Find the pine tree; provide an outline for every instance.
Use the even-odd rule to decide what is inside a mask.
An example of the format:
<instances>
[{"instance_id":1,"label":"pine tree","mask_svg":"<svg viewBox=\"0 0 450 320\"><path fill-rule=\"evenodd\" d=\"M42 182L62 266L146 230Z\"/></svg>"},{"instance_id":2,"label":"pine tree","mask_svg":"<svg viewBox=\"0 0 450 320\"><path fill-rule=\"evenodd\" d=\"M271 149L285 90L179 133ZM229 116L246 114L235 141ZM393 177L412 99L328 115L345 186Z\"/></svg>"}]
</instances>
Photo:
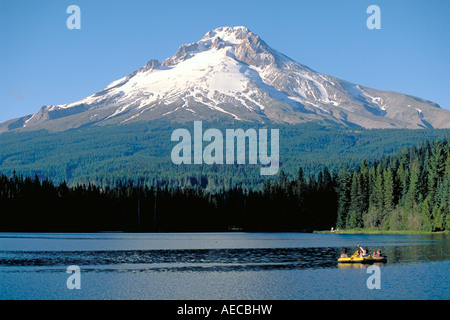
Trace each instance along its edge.
<instances>
[{"instance_id":1,"label":"pine tree","mask_svg":"<svg viewBox=\"0 0 450 320\"><path fill-rule=\"evenodd\" d=\"M355 228L362 228L362 216L364 209L364 202L361 183L361 176L354 170L352 177L351 185L350 190L350 199L349 214L347 220L347 227L352 229Z\"/></svg>"},{"instance_id":2,"label":"pine tree","mask_svg":"<svg viewBox=\"0 0 450 320\"><path fill-rule=\"evenodd\" d=\"M351 178L349 169L345 164L340 171L339 175L336 190L337 195L338 199L337 220L336 227L342 229L347 227L346 225L347 215L349 211L350 205L350 198Z\"/></svg>"},{"instance_id":3,"label":"pine tree","mask_svg":"<svg viewBox=\"0 0 450 320\"><path fill-rule=\"evenodd\" d=\"M423 223L422 228L422 230L427 231L432 231L433 229L432 209L433 211L431 197L429 194L425 199L421 205L422 219Z\"/></svg>"},{"instance_id":4,"label":"pine tree","mask_svg":"<svg viewBox=\"0 0 450 320\"><path fill-rule=\"evenodd\" d=\"M394 206L394 180L391 168L386 168L383 173L384 185L384 211L385 215L387 215L393 210Z\"/></svg>"},{"instance_id":5,"label":"pine tree","mask_svg":"<svg viewBox=\"0 0 450 320\"><path fill-rule=\"evenodd\" d=\"M369 208L370 193L369 176L369 170L367 164L367 160L363 159L360 166L360 180L361 188L362 206L362 210L363 212L367 212Z\"/></svg>"},{"instance_id":6,"label":"pine tree","mask_svg":"<svg viewBox=\"0 0 450 320\"><path fill-rule=\"evenodd\" d=\"M403 221L403 225L408 228L417 228L422 226L422 221L419 220L419 215L422 219L422 215L418 212L419 208L419 204L422 197L420 190L421 188L421 174L422 170L419 159L418 157L414 158L410 173L409 186L408 191L406 195L404 208Z\"/></svg>"},{"instance_id":7,"label":"pine tree","mask_svg":"<svg viewBox=\"0 0 450 320\"><path fill-rule=\"evenodd\" d=\"M435 201L435 197L437 185L442 178L444 174L445 170L445 160L444 149L442 144L438 139L433 145L431 150L431 154L429 157L427 165L428 186L427 192L431 199L433 205Z\"/></svg>"}]
</instances>

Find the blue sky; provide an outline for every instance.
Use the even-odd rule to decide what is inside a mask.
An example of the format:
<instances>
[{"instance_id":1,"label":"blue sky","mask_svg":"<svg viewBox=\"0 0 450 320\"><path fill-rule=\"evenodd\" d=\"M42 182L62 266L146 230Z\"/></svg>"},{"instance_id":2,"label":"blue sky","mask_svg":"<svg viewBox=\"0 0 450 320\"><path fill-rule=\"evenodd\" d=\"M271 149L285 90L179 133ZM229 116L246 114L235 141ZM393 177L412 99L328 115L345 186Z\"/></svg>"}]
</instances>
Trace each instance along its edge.
<instances>
[{"instance_id":1,"label":"blue sky","mask_svg":"<svg viewBox=\"0 0 450 320\"><path fill-rule=\"evenodd\" d=\"M277 50L317 71L370 87L409 94L433 101L450 110L450 1L442 0L290 0L267 1L263 0L229 0L225 1L205 0L120 1L110 0L50 0L35 1L13 0L0 0L0 122L13 118L37 112L43 105L70 103L90 95L106 87L109 83L122 77L142 66L150 59L162 60L173 55L181 44L199 41L207 31L220 26L244 25ZM366 27L367 7L374 4L381 8L381 30L370 30ZM81 8L81 30L69 30L65 24L70 15L66 13L67 7L74 4Z\"/></svg>"}]
</instances>

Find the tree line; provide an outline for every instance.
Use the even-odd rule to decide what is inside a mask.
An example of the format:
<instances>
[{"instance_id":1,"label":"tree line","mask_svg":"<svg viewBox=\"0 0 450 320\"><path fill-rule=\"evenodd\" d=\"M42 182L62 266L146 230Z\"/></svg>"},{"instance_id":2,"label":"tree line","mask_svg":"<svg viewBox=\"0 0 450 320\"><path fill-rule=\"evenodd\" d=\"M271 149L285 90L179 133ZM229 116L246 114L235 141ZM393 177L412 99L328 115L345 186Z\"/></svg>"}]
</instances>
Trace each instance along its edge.
<instances>
[{"instance_id":1,"label":"tree line","mask_svg":"<svg viewBox=\"0 0 450 320\"><path fill-rule=\"evenodd\" d=\"M122 231L131 232L220 231L240 230L247 231L309 231L336 228L372 228L388 230L409 229L431 231L450 230L450 143L446 140L437 140L433 142L424 142L414 147L405 147L401 152L374 162L362 161L359 167L344 165L338 170L330 171L326 166L316 175L305 175L303 169L299 169L296 177L289 177L282 170L277 178L265 181L262 188L255 189L239 186L218 189L213 192L207 191L199 185L181 187L168 184L149 185L143 180L118 181L115 186L99 186L90 183L69 186L64 182L56 184L46 178L23 176L14 172L12 176L0 175L0 231L66 232Z\"/></svg>"},{"instance_id":2,"label":"tree line","mask_svg":"<svg viewBox=\"0 0 450 320\"><path fill-rule=\"evenodd\" d=\"M329 199L334 198L332 178L327 169L316 179L306 179L300 175L297 180L289 181L282 172L279 181L266 181L263 190L257 191L242 189L242 187L224 188L214 193L207 192L199 186L182 188L165 186L150 187L130 181L113 188L108 187L102 188L92 184L69 187L63 182L57 186L47 179L41 180L36 176L32 178L15 174L11 177L0 175L0 231L52 232L84 232L107 231L142 232L221 231L239 230L250 231L307 231L335 224L336 201L322 201L323 198Z\"/></svg>"},{"instance_id":3,"label":"tree line","mask_svg":"<svg viewBox=\"0 0 450 320\"><path fill-rule=\"evenodd\" d=\"M446 140L437 140L431 143L427 141L415 147L406 147L399 153L393 156L387 157L369 167L364 159L358 170L352 171L345 169L341 170L336 185L336 190L338 198L337 227L342 228L371 228L389 230L412 230L435 231L450 230L450 143Z\"/></svg>"},{"instance_id":4,"label":"tree line","mask_svg":"<svg viewBox=\"0 0 450 320\"><path fill-rule=\"evenodd\" d=\"M0 134L0 172L12 178L14 172L33 178L36 174L41 181L47 178L57 185L65 181L69 187L91 183L102 188L107 187L118 187L120 183L125 184L131 179L136 186L138 179L149 187L167 184L174 187L195 187L199 186L209 192L241 186L248 190L263 190L266 177L260 175L260 165L174 165L171 160L171 151L176 143L171 141L171 133L182 126L192 132L192 124L169 123L159 120L114 126L90 126L61 132L35 131L19 131ZM280 137L280 167L289 179L295 179L301 166L306 178L313 174L316 180L319 174L326 166L330 172L339 172L340 164L345 161L351 170L356 170L364 158L369 162L379 159L384 155L399 152L403 147L416 144L420 141L442 139L450 136L450 129L427 129L421 130L399 129L375 129L349 128L327 124L309 123L294 125L268 123L264 124L216 121L208 122L204 121L204 130L215 128L223 132L229 129L279 129Z\"/></svg>"}]
</instances>

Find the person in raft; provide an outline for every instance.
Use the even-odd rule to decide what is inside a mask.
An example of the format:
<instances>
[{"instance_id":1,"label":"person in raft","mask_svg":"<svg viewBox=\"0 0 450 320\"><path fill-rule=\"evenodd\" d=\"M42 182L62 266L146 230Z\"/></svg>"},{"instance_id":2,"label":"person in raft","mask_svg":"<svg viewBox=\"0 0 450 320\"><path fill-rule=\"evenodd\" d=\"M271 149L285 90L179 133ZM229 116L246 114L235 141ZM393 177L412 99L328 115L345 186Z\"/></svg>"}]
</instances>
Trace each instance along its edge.
<instances>
[{"instance_id":1,"label":"person in raft","mask_svg":"<svg viewBox=\"0 0 450 320\"><path fill-rule=\"evenodd\" d=\"M341 253L340 258L348 258L347 249L346 251L345 247Z\"/></svg>"},{"instance_id":2,"label":"person in raft","mask_svg":"<svg viewBox=\"0 0 450 320\"><path fill-rule=\"evenodd\" d=\"M381 257L382 257L381 250L376 251L378 252L373 252L373 256L372 254L373 257L378 257L376 258Z\"/></svg>"},{"instance_id":3,"label":"person in raft","mask_svg":"<svg viewBox=\"0 0 450 320\"><path fill-rule=\"evenodd\" d=\"M366 250L358 244L357 246L360 250L360 255L361 259L363 257L368 257L369 255L367 250Z\"/></svg>"}]
</instances>

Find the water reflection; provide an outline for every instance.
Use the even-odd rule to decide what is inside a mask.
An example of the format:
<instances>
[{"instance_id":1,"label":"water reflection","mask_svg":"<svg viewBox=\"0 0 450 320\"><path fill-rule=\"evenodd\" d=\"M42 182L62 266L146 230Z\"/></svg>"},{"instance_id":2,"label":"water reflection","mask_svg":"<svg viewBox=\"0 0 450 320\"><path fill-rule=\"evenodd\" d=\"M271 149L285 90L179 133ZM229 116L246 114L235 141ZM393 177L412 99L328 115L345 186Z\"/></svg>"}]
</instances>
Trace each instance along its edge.
<instances>
[{"instance_id":1,"label":"water reflection","mask_svg":"<svg viewBox=\"0 0 450 320\"><path fill-rule=\"evenodd\" d=\"M336 267L337 248L268 248L266 249L221 249L189 250L159 250L89 251L55 252L42 251L24 252L18 251L0 252L0 266L11 266L50 267L65 266L73 264L90 268L96 268L106 271L127 268L136 271L216 271L223 270L223 271L287 269L322 268Z\"/></svg>"},{"instance_id":2,"label":"water reflection","mask_svg":"<svg viewBox=\"0 0 450 320\"><path fill-rule=\"evenodd\" d=\"M283 233L272 234L255 233L205 234L4 234L0 235L0 299L269 299L449 299L450 240L448 236L356 235ZM371 253L380 248L389 261L379 265L383 270L382 290L368 290L366 283L368 275L364 269L371 265L361 264L338 264L337 260L344 247L351 254L356 250L358 242ZM66 268L70 265L77 265L81 268L83 277L83 289L75 292L66 288L67 273Z\"/></svg>"},{"instance_id":3,"label":"water reflection","mask_svg":"<svg viewBox=\"0 0 450 320\"><path fill-rule=\"evenodd\" d=\"M74 264L86 269L102 271L114 270L153 271L231 271L289 269L353 268L366 267L353 264L342 266L336 262L341 252L345 247L350 255L357 249L355 244L359 243L371 253L379 249L388 257L388 264L442 261L450 261L450 247L447 235L438 236L357 236L322 235L300 234L221 234L199 235L166 235L165 238L185 243L186 247L178 249L149 248L148 250L134 248L117 250L117 236L124 243L138 244L144 247L159 241L160 235L149 235L150 243L144 234L138 239L125 240L129 235L102 235L100 240L90 234L85 235L58 235L58 239L49 241L60 242L59 238L66 238L66 242L77 244L67 251L33 248L29 244L21 250L0 250L0 268L4 271L13 271L22 267L26 267L51 271L55 268ZM233 248L189 248L185 241L190 238L201 242L204 246L219 243L238 246ZM93 244L97 241L108 241L109 246L106 250L86 249L86 243L78 249L81 239ZM281 240L286 247L238 247L251 241L252 245L264 244L268 241L278 246ZM18 235L10 239L7 235L2 241L18 243ZM49 235L30 235L45 238ZM112 237L106 240L102 238Z\"/></svg>"},{"instance_id":4,"label":"water reflection","mask_svg":"<svg viewBox=\"0 0 450 320\"><path fill-rule=\"evenodd\" d=\"M156 271L237 271L260 270L307 269L334 268L366 268L366 264L338 264L337 260L343 248L333 247L311 247L309 248L276 248L250 249L246 248L224 249L127 250L81 251L0 251L0 268L4 271L14 271L14 267L33 267L43 270L54 271L56 267L66 267L73 264L81 267L85 270L102 271L122 271L131 269L135 272ZM384 246L369 248L370 253L381 248L384 256L388 257L388 264L393 264L417 262L443 261L450 260L447 240L430 244L403 246ZM350 253L353 248L347 248Z\"/></svg>"},{"instance_id":5,"label":"water reflection","mask_svg":"<svg viewBox=\"0 0 450 320\"><path fill-rule=\"evenodd\" d=\"M380 267L385 264L383 263L370 263L372 264L364 263L338 263L337 265L339 269L362 269L367 268L372 265Z\"/></svg>"}]
</instances>

